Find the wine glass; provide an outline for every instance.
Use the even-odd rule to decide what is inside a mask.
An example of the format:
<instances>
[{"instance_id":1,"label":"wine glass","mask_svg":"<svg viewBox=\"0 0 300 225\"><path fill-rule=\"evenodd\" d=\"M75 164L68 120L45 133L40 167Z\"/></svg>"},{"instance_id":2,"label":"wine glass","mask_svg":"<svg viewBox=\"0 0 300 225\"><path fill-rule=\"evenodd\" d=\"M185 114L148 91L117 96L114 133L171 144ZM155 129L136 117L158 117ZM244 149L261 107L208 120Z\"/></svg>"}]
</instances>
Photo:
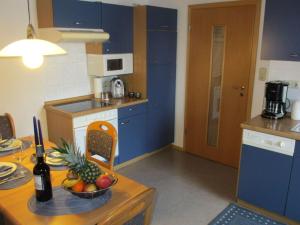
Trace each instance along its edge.
<instances>
[{"instance_id":1,"label":"wine glass","mask_svg":"<svg viewBox=\"0 0 300 225\"><path fill-rule=\"evenodd\" d=\"M20 147L13 150L13 158L20 164L22 164L22 162L26 157L26 155L24 151L25 150L24 147L23 142ZM26 171L25 171L23 167L21 167L20 170L20 174L24 175Z\"/></svg>"}]
</instances>

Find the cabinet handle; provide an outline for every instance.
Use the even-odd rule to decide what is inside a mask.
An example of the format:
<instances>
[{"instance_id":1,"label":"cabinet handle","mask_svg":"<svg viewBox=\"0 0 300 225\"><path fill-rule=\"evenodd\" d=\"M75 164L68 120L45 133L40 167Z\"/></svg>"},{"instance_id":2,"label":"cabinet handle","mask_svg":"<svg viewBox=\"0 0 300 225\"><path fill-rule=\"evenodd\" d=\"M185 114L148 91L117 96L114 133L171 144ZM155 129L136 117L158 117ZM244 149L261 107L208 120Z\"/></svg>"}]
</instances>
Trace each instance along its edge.
<instances>
[{"instance_id":1,"label":"cabinet handle","mask_svg":"<svg viewBox=\"0 0 300 225\"><path fill-rule=\"evenodd\" d=\"M129 124L129 120L123 122L121 122L121 125L124 125Z\"/></svg>"},{"instance_id":2,"label":"cabinet handle","mask_svg":"<svg viewBox=\"0 0 300 225\"><path fill-rule=\"evenodd\" d=\"M83 24L83 22L77 21L76 20L75 25L79 25Z\"/></svg>"},{"instance_id":3,"label":"cabinet handle","mask_svg":"<svg viewBox=\"0 0 300 225\"><path fill-rule=\"evenodd\" d=\"M159 27L164 28L168 28L170 26L166 25L162 25Z\"/></svg>"},{"instance_id":4,"label":"cabinet handle","mask_svg":"<svg viewBox=\"0 0 300 225\"><path fill-rule=\"evenodd\" d=\"M299 54L297 53L292 53L288 56L293 57L299 57Z\"/></svg>"},{"instance_id":5,"label":"cabinet handle","mask_svg":"<svg viewBox=\"0 0 300 225\"><path fill-rule=\"evenodd\" d=\"M131 108L127 109L130 111L133 111L133 109Z\"/></svg>"}]
</instances>

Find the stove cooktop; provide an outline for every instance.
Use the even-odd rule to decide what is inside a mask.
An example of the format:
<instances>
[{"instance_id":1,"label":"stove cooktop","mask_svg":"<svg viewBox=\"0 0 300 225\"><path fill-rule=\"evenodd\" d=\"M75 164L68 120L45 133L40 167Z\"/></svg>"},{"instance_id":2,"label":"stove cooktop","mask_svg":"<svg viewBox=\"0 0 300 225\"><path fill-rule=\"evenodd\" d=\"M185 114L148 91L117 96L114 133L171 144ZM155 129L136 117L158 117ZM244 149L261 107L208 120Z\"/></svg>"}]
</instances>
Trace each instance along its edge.
<instances>
[{"instance_id":1,"label":"stove cooktop","mask_svg":"<svg viewBox=\"0 0 300 225\"><path fill-rule=\"evenodd\" d=\"M94 100L86 100L82 101L70 103L57 105L54 106L54 107L60 110L71 113L76 113L85 111L97 108L101 108L110 106L113 104L106 102L102 102Z\"/></svg>"}]
</instances>

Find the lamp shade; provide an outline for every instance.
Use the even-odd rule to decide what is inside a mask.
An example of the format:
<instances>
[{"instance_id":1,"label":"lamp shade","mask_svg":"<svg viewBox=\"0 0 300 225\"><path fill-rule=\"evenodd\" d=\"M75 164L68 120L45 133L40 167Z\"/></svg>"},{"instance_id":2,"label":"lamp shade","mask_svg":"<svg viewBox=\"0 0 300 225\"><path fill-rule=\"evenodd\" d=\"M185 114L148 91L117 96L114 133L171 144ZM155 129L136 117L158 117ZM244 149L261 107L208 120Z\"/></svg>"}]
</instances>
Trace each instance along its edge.
<instances>
[{"instance_id":1,"label":"lamp shade","mask_svg":"<svg viewBox=\"0 0 300 225\"><path fill-rule=\"evenodd\" d=\"M0 57L22 57L29 54L39 55L43 56L48 55L57 55L66 54L66 51L57 45L53 43L43 40L33 38L35 39L25 39L16 41L10 44L3 48L0 52Z\"/></svg>"}]
</instances>

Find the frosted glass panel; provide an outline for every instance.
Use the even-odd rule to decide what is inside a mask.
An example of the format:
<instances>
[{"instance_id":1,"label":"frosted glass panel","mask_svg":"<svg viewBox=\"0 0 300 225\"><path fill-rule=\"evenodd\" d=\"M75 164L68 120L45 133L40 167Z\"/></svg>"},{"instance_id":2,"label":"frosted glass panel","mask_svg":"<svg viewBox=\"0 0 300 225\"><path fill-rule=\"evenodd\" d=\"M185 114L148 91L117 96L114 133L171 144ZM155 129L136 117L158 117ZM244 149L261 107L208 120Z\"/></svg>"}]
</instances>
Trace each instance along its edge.
<instances>
[{"instance_id":1,"label":"frosted glass panel","mask_svg":"<svg viewBox=\"0 0 300 225\"><path fill-rule=\"evenodd\" d=\"M209 105L208 124L207 144L216 148L218 144L219 129L220 109L221 87L223 72L224 55L225 35L225 26L213 26L212 53L211 71L210 80L210 96Z\"/></svg>"}]
</instances>

